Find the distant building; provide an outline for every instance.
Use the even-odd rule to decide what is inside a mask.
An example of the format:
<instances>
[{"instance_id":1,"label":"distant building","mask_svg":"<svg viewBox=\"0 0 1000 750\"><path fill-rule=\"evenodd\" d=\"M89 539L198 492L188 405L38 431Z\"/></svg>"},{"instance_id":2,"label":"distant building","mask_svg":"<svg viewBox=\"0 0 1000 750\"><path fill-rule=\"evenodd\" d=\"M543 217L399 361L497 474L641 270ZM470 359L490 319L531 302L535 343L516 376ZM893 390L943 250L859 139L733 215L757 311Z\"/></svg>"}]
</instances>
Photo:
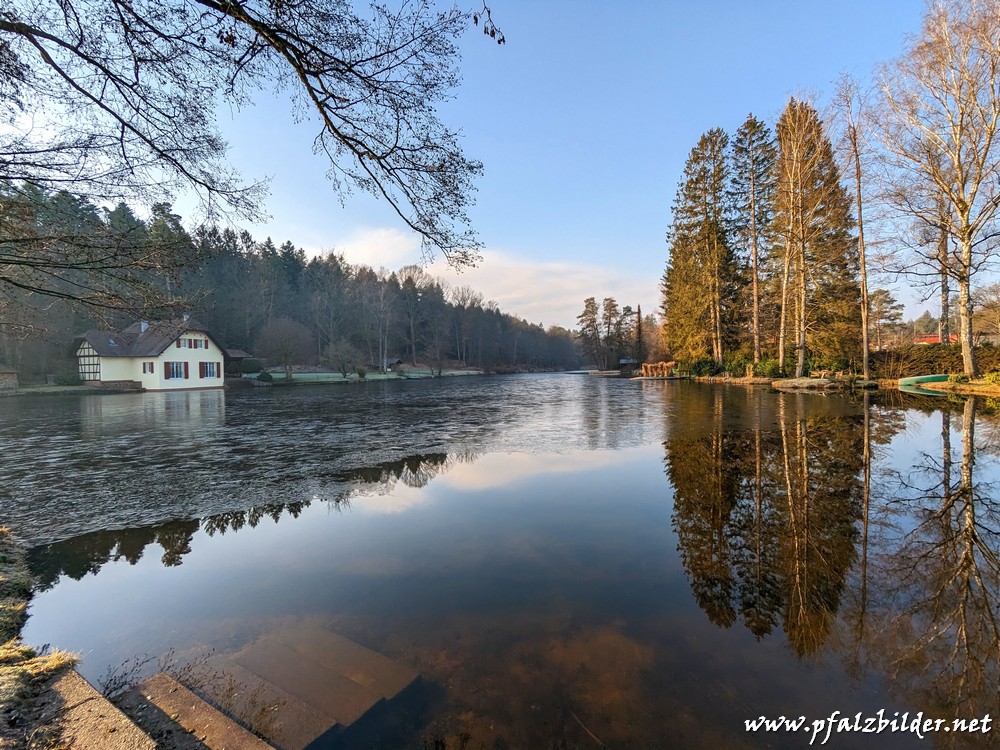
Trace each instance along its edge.
<instances>
[{"instance_id":1,"label":"distant building","mask_svg":"<svg viewBox=\"0 0 1000 750\"><path fill-rule=\"evenodd\" d=\"M223 388L224 351L204 326L192 318L166 321L138 322L122 331L91 330L74 340L74 351L78 361L79 378L86 384L105 387L110 385L151 391Z\"/></svg>"},{"instance_id":2,"label":"distant building","mask_svg":"<svg viewBox=\"0 0 1000 750\"><path fill-rule=\"evenodd\" d=\"M942 343L939 334L929 334L925 335L914 336L913 344L918 344L929 345ZM958 334L949 334L949 343L958 343Z\"/></svg>"},{"instance_id":3,"label":"distant building","mask_svg":"<svg viewBox=\"0 0 1000 750\"><path fill-rule=\"evenodd\" d=\"M619 371L622 376L632 376L635 372L641 368L641 364L638 360L630 358L621 358L619 361Z\"/></svg>"}]
</instances>

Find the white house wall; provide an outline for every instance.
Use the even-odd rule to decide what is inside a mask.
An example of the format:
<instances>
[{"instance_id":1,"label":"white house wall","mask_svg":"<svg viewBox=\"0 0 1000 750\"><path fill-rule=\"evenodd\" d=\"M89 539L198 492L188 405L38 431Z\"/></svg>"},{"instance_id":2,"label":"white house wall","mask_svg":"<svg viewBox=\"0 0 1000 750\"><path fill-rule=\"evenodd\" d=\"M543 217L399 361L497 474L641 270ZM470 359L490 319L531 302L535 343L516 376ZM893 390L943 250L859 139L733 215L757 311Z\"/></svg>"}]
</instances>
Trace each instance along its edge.
<instances>
[{"instance_id":1,"label":"white house wall","mask_svg":"<svg viewBox=\"0 0 1000 750\"><path fill-rule=\"evenodd\" d=\"M169 390L211 388L222 388L224 383L223 372L224 358L222 350L211 341L203 332L188 331L179 336L180 340L195 339L207 342L207 349L178 348L175 342L170 344L164 352L156 359L136 359L137 380L148 390ZM188 363L188 378L166 378L164 370L167 362ZM216 377L201 378L199 364L203 362L214 362L216 366ZM154 361L153 373L142 376L142 361Z\"/></svg>"}]
</instances>

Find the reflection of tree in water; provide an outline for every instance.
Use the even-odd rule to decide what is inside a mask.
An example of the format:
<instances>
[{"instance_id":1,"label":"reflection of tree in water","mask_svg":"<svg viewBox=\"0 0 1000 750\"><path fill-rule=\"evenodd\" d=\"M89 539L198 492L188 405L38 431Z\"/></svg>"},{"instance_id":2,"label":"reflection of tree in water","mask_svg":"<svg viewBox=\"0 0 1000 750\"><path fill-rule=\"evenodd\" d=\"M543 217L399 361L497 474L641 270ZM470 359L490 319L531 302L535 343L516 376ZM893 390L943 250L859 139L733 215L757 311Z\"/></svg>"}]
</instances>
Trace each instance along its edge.
<instances>
[{"instance_id":1,"label":"reflection of tree in water","mask_svg":"<svg viewBox=\"0 0 1000 750\"><path fill-rule=\"evenodd\" d=\"M739 618L759 638L771 632L781 618L790 644L801 655L814 652L825 641L834 620L854 557L861 498L859 442L861 422L857 415L824 414L814 398L756 391L714 389L692 392L694 420L686 412L675 415L689 427L672 430L666 442L666 471L674 489L673 525L678 535L681 557L696 599L714 624L729 627Z\"/></svg>"},{"instance_id":2,"label":"reflection of tree in water","mask_svg":"<svg viewBox=\"0 0 1000 750\"><path fill-rule=\"evenodd\" d=\"M447 472L457 464L475 462L480 454L470 449L460 452L448 454L444 453L413 456L393 461L384 462L375 466L352 470L341 475L343 480L355 483L353 491L365 494L373 489L376 494L389 494L399 482L410 488L422 488L428 485L432 479Z\"/></svg>"},{"instance_id":3,"label":"reflection of tree in water","mask_svg":"<svg viewBox=\"0 0 1000 750\"><path fill-rule=\"evenodd\" d=\"M282 517L298 518L303 511L315 502L324 502L337 509L349 507L351 495L359 491L359 485L375 485L380 493L389 492L397 482L419 489L457 463L476 460L477 456L473 451L450 456L444 453L415 456L371 467L341 472L331 482L317 483L309 488L311 498L303 500L259 504L248 509L215 514L199 520L173 521L157 525L116 531L101 531L34 548L29 554L29 564L42 589L51 588L62 574L78 580L89 574L97 574L105 563L123 559L133 566L141 559L148 545L155 542L163 548L161 563L168 567L182 564L184 556L191 552L191 541L199 529L211 537L248 528L255 528L268 517L276 524Z\"/></svg>"},{"instance_id":4,"label":"reflection of tree in water","mask_svg":"<svg viewBox=\"0 0 1000 750\"><path fill-rule=\"evenodd\" d=\"M926 455L920 465L896 474L890 492L895 499L884 506L891 513L882 552L873 563L880 590L871 605L880 628L861 634L872 642L870 653L911 701L945 716L968 717L1000 710L1000 561L1000 505L993 486L975 480L976 453L985 454L976 443L977 399L968 398L961 411L961 457L956 466L952 441L953 415L943 409L940 456ZM984 415L991 431L996 421Z\"/></svg>"}]
</instances>

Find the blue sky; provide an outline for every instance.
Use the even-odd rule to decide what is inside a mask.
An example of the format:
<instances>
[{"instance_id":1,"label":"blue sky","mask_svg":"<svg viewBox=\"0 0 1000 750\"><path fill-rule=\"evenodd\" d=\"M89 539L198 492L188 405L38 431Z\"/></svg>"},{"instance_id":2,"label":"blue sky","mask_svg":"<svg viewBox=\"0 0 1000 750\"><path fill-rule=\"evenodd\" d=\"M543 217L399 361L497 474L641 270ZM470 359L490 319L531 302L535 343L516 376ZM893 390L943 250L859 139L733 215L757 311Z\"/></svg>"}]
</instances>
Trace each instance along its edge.
<instances>
[{"instance_id":1,"label":"blue sky","mask_svg":"<svg viewBox=\"0 0 1000 750\"><path fill-rule=\"evenodd\" d=\"M480 267L457 275L438 262L427 270L454 285L469 285L530 322L573 326L587 296L615 296L620 304L641 305L644 312L656 310L667 249L664 240L674 193L687 154L704 130L719 126L732 133L751 112L773 124L791 95L810 98L819 108L826 107L838 77L846 71L865 81L875 66L900 54L906 35L918 32L924 7L920 0L681 1L611 3L588 0L492 0L493 16L508 40L504 47L489 42L472 26L461 42L463 83L454 100L439 110L449 124L463 130L465 151L486 165L471 215L486 249ZM353 262L392 269L420 261L419 242L385 206L364 195L350 196L342 206L325 178L326 164L310 151L316 123L294 123L285 100L267 95L241 113L220 112L220 126L230 143L232 160L247 178L271 177L270 222L246 227L259 239L290 240L311 253L336 249ZM926 305L910 304L907 314L917 314Z\"/></svg>"}]
</instances>

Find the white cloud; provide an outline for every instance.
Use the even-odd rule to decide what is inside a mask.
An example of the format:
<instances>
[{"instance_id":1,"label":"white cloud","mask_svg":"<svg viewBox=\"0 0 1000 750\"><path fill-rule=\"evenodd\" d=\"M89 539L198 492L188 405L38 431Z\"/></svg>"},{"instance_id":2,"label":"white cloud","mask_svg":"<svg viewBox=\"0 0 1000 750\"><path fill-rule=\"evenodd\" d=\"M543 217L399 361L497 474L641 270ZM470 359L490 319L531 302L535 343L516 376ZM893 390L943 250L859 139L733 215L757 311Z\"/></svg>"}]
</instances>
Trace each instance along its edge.
<instances>
[{"instance_id":1,"label":"white cloud","mask_svg":"<svg viewBox=\"0 0 1000 750\"><path fill-rule=\"evenodd\" d=\"M483 252L483 259L478 267L457 273L440 260L430 265L428 272L445 280L453 286L468 286L480 292L488 300L495 300L502 311L548 326L553 324L574 328L586 298L592 296L600 300L608 296L614 297L620 305L642 306L645 315L655 311L658 304L658 278L646 278L619 269L591 264L526 260L494 249Z\"/></svg>"},{"instance_id":2,"label":"white cloud","mask_svg":"<svg viewBox=\"0 0 1000 750\"><path fill-rule=\"evenodd\" d=\"M357 229L344 240L336 242L332 249L339 254L343 254L347 261L354 265L366 265L376 269L383 266L390 270L395 270L406 265L419 262L420 256L420 240L415 234L392 228L373 228L368 227Z\"/></svg>"},{"instance_id":3,"label":"white cloud","mask_svg":"<svg viewBox=\"0 0 1000 750\"><path fill-rule=\"evenodd\" d=\"M441 257L426 267L428 273L445 281L453 287L467 286L481 293L485 300L494 300L503 312L521 317L531 322L575 328L585 299L593 295L599 302L605 297L614 297L620 305L641 306L645 314L656 311L659 303L659 278L644 276L609 266L561 261L536 261L498 250L485 250L479 266L459 272L451 269ZM344 239L338 239L327 249L343 255L351 264L396 270L404 266L422 263L420 240L415 234L394 228L359 228ZM307 254L314 255L324 252L306 244Z\"/></svg>"}]
</instances>

